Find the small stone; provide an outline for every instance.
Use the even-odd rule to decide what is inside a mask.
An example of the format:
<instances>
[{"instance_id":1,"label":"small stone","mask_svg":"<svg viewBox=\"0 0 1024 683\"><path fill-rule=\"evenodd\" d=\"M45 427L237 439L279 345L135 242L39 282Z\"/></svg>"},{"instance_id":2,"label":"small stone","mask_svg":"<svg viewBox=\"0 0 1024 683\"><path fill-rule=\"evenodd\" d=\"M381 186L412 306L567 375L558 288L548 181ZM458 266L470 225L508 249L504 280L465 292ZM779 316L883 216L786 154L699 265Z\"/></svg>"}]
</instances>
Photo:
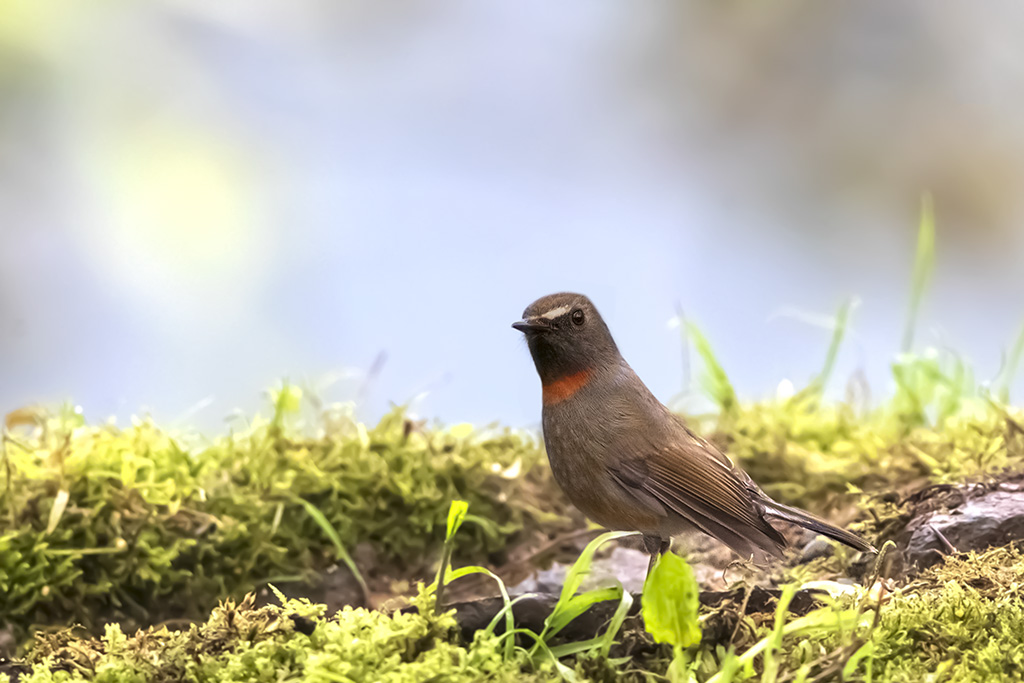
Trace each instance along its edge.
<instances>
[{"instance_id":1,"label":"small stone","mask_svg":"<svg viewBox=\"0 0 1024 683\"><path fill-rule=\"evenodd\" d=\"M800 561L801 564L808 563L816 559L832 555L834 551L834 546L822 536L818 536L805 545L801 552Z\"/></svg>"}]
</instances>

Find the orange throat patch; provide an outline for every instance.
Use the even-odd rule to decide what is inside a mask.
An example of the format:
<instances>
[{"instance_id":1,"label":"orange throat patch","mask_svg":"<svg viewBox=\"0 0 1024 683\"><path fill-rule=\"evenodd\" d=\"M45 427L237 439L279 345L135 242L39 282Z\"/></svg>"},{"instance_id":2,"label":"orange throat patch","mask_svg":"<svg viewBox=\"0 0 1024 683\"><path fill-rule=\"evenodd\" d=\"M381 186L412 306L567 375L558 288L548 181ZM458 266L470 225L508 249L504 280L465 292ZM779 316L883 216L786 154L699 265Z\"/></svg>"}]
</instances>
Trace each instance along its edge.
<instances>
[{"instance_id":1,"label":"orange throat patch","mask_svg":"<svg viewBox=\"0 0 1024 683\"><path fill-rule=\"evenodd\" d=\"M570 398L574 395L588 383L593 373L592 369L587 369L565 376L543 385L543 405L551 405L560 403Z\"/></svg>"}]
</instances>

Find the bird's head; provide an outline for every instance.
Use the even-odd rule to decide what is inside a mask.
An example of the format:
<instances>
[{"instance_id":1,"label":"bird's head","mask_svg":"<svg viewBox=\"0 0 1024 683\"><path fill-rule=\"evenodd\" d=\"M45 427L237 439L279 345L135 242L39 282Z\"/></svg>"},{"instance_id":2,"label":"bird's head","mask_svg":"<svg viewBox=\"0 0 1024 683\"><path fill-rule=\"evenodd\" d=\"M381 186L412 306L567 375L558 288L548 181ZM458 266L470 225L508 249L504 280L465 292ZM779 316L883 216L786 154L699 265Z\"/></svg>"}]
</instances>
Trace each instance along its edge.
<instances>
[{"instance_id":1,"label":"bird's head","mask_svg":"<svg viewBox=\"0 0 1024 683\"><path fill-rule=\"evenodd\" d=\"M523 319L511 325L524 334L541 380L545 384L582 372L592 373L603 368L618 365L620 358L618 349L606 325L592 302L584 295L573 293L557 293L540 298L528 306L523 314Z\"/></svg>"}]
</instances>

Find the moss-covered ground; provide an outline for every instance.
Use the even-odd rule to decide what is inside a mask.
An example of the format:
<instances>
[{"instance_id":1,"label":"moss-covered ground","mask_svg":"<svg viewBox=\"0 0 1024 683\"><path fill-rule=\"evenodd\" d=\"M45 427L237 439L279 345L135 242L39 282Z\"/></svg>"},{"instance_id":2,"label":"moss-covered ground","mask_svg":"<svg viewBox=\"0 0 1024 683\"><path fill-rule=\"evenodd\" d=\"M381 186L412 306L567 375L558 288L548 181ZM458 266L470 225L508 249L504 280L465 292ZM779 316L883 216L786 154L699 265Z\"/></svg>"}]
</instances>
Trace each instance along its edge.
<instances>
[{"instance_id":1,"label":"moss-covered ground","mask_svg":"<svg viewBox=\"0 0 1024 683\"><path fill-rule=\"evenodd\" d=\"M272 417L212 441L168 433L145 419L125 428L85 425L75 412L18 411L7 416L0 473L0 617L11 653L21 656L6 672L23 680L169 681L174 680L446 681L509 680L665 680L673 650L656 644L630 618L602 645L531 647L532 636L520 633L513 648L499 627L467 638L447 611L434 615L432 592L407 588L433 579L445 543L447 514L452 500L466 500L470 514L450 543L453 566L484 565L499 573L520 546L537 547L581 525L553 484L543 452L534 436L503 429L446 428L413 422L397 410L371 428L358 423L339 408L324 409L289 387L275 394ZM1024 434L1018 414L990 395L955 387L938 357L926 355L901 359L897 372L909 377L890 402L871 411L827 401L816 390L755 404L725 403L713 422L694 419L774 496L850 523L881 544L901 513L903 494L930 483L991 479L1022 468ZM741 665L730 664L729 645L739 653L770 636L777 614L746 615L728 639L710 635L685 653L696 680L757 677L763 680L1012 680L1023 660L1024 609L1020 598L1024 560L1013 547L951 558L914 579L885 581L885 599L874 624L875 593L855 588L828 609L839 615L861 610L856 619L799 629ZM316 575L332 567L370 577L367 593L352 602L370 605L326 615L324 607L292 600L258 606L246 594L269 585ZM814 563L775 568L776 580L800 582L849 574L850 555L840 552ZM387 593L405 593L419 610L372 609ZM701 618L707 632L714 618L707 612Z\"/></svg>"},{"instance_id":2,"label":"moss-covered ground","mask_svg":"<svg viewBox=\"0 0 1024 683\"><path fill-rule=\"evenodd\" d=\"M75 623L91 631L112 621L130 629L167 620L204 618L225 596L238 598L267 583L302 580L350 558L352 549L369 545L376 563L395 579L429 574L444 536L444 518L452 499L469 501L474 518L457 540L455 559L485 560L543 526L546 532L568 527L567 508L553 487L535 438L507 430L428 429L394 412L370 429L332 410L317 416L315 428L303 429L298 391L291 387L277 394L273 419L255 421L243 431L208 442L169 435L147 420L125 428L84 425L73 411L51 416L35 410L10 415L3 443L0 492L0 625L20 641L34 628ZM378 568L362 566L361 574Z\"/></svg>"},{"instance_id":3,"label":"moss-covered ground","mask_svg":"<svg viewBox=\"0 0 1024 683\"><path fill-rule=\"evenodd\" d=\"M567 678L579 680L663 680L670 662L667 651L638 661L590 656L566 659L567 669L559 672L551 661L534 662L522 648L507 657L499 636L480 633L473 641L461 641L451 613L434 616L429 596L416 599L418 612L387 613L349 608L328 617L322 608L298 601L256 608L250 600L218 606L206 622L176 632L159 627L127 635L116 625L108 626L101 638L75 639L63 633L40 638L24 663L6 670L23 681L409 681L540 681ZM777 680L838 680L845 669L845 680L914 681L980 681L1019 680L1024 658L1024 611L1018 586L1024 577L1024 559L1016 549L1002 548L954 559L895 592L882 607L878 624L843 633L831 627L832 621L818 619L819 626L780 641ZM721 646L707 645L694 654L697 676L706 681L727 657ZM763 681L764 662L755 662L752 671ZM768 633L768 627L759 627L755 637Z\"/></svg>"}]
</instances>

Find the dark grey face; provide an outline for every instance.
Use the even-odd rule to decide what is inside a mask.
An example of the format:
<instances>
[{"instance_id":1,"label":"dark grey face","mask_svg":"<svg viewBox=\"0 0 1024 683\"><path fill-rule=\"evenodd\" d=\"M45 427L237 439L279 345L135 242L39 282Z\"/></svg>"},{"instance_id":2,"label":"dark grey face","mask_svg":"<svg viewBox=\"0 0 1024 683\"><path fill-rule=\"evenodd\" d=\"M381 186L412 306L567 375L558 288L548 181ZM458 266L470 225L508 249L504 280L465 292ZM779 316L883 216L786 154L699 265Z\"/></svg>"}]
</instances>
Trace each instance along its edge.
<instances>
[{"instance_id":1,"label":"dark grey face","mask_svg":"<svg viewBox=\"0 0 1024 683\"><path fill-rule=\"evenodd\" d=\"M607 366L618 361L619 353L611 334L592 302L585 296L573 293L559 293L543 297L532 303L523 313L523 320L512 324L515 329L524 333L540 377L544 383L578 372Z\"/></svg>"}]
</instances>

